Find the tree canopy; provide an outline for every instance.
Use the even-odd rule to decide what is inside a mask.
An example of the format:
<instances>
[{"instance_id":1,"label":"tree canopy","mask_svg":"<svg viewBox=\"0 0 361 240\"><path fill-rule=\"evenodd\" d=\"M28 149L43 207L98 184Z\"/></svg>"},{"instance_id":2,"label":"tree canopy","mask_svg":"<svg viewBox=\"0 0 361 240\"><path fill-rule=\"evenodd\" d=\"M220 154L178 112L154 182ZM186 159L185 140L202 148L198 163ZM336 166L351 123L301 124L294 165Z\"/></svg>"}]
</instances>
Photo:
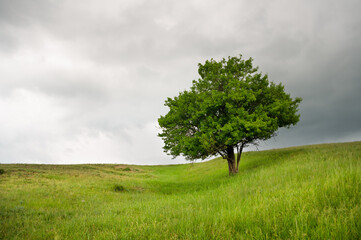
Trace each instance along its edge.
<instances>
[{"instance_id":1,"label":"tree canopy","mask_svg":"<svg viewBox=\"0 0 361 240\"><path fill-rule=\"evenodd\" d=\"M276 84L268 80L268 75L263 75L258 71L258 67L252 67L253 58L245 60L240 57L229 57L218 62L213 59L207 61L203 64L198 64L200 78L194 81L190 90L181 92L175 98L168 98L165 102L165 106L169 107L169 112L164 116L160 116L158 121L162 131L159 135L164 141L164 151L174 157L182 155L188 160L203 159L213 156L220 155L227 160L230 174L237 173L242 151L245 146L256 143L260 140L265 140L274 136L278 128L295 125L299 120L298 108L301 98L292 99L290 94L286 93L282 84ZM237 160L235 156L234 149L237 149Z\"/></svg>"}]
</instances>

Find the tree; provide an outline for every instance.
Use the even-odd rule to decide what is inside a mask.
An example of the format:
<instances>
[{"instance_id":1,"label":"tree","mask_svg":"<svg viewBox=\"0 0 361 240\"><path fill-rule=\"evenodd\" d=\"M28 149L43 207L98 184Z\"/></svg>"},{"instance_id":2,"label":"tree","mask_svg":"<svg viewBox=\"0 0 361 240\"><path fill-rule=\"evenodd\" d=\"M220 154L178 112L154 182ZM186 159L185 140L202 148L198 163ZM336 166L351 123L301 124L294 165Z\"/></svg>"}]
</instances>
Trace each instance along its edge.
<instances>
[{"instance_id":1,"label":"tree","mask_svg":"<svg viewBox=\"0 0 361 240\"><path fill-rule=\"evenodd\" d=\"M289 127L299 122L298 108L301 98L292 99L284 90L284 86L269 81L268 76L258 72L258 67L252 67L253 59L244 60L241 55L237 57L229 57L218 62L212 59L207 61L203 64L198 64L199 79L193 81L193 85L189 91L180 92L178 96L166 100L164 105L169 107L169 112L158 119L162 132L158 134L164 141L164 151L174 157L182 155L188 160L203 159L220 154L228 163L230 175L237 173L243 148L250 144L255 144L260 140L265 140L274 136L279 127ZM235 157L234 148L238 151Z\"/></svg>"}]
</instances>

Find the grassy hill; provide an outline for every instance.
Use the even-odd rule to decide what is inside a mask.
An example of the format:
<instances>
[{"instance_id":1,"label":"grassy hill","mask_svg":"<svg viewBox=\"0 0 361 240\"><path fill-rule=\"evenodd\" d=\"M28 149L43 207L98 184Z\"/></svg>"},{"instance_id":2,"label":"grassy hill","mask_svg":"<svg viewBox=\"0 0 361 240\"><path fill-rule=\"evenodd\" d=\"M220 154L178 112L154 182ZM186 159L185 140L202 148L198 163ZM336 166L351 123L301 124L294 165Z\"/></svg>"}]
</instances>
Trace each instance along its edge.
<instances>
[{"instance_id":1,"label":"grassy hill","mask_svg":"<svg viewBox=\"0 0 361 240\"><path fill-rule=\"evenodd\" d=\"M316 145L266 151L244 153L238 176L229 177L226 161L219 158L207 162L183 165L163 166L89 165L40 165L4 164L0 166L5 171L0 176L0 239L310 239L361 239L361 142Z\"/></svg>"}]
</instances>

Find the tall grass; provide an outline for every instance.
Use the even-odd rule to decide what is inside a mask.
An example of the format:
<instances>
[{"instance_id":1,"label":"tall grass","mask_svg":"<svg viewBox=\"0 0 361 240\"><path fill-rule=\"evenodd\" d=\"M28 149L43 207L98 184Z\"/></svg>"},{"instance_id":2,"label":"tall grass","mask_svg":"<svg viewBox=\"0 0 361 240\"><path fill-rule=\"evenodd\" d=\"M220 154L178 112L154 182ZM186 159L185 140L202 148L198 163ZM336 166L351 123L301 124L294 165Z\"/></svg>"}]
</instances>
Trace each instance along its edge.
<instances>
[{"instance_id":1,"label":"tall grass","mask_svg":"<svg viewBox=\"0 0 361 240\"><path fill-rule=\"evenodd\" d=\"M0 177L0 239L311 239L361 239L361 142L307 146L267 151L244 153L238 176L229 177L226 162L221 159L200 163L185 165L161 166L74 165L65 166L43 165L0 165L4 172Z\"/></svg>"}]
</instances>

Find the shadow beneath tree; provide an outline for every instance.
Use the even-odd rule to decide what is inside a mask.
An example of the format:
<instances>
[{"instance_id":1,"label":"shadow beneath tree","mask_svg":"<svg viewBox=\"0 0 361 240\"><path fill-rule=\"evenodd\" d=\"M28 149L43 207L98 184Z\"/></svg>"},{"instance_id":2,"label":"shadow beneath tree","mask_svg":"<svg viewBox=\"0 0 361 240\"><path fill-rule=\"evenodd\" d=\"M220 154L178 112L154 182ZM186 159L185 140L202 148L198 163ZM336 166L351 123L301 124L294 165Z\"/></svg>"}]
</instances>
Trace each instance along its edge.
<instances>
[{"instance_id":1,"label":"shadow beneath tree","mask_svg":"<svg viewBox=\"0 0 361 240\"><path fill-rule=\"evenodd\" d=\"M175 176L167 181L155 180L151 182L149 187L151 191L167 195L184 193L185 194L211 190L226 186L240 179L246 173L253 171L255 171L260 168L266 168L271 167L277 164L281 164L305 152L305 149L301 148L288 148L290 149L272 150L257 152L248 152L244 153L241 160L238 174L233 176L228 176L228 170L227 163L225 160L219 158L202 164L209 164L208 168L201 168L201 165L197 166L195 164L193 173L185 171L180 172ZM225 163L220 164L220 160Z\"/></svg>"}]
</instances>

